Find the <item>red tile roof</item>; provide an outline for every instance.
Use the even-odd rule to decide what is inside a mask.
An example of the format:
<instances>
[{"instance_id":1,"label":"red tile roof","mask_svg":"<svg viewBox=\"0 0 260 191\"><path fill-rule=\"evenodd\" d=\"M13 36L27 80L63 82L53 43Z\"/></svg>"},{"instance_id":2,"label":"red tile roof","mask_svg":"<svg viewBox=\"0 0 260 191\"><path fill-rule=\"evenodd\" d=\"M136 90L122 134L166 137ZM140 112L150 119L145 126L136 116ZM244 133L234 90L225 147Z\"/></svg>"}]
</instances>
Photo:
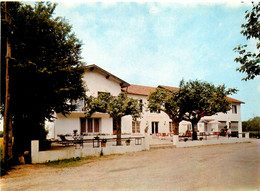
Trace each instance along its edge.
<instances>
[{"instance_id":1,"label":"red tile roof","mask_svg":"<svg viewBox=\"0 0 260 191\"><path fill-rule=\"evenodd\" d=\"M130 85L130 86L123 88L122 87L122 91L123 91L129 94L142 95L148 96L150 93L156 89L156 87L143 86L139 85ZM160 85L157 87L162 88L163 88L171 90L177 90L180 88L174 87ZM244 102L234 99L235 98L226 97L228 101L231 101L233 103L244 103Z\"/></svg>"},{"instance_id":2,"label":"red tile roof","mask_svg":"<svg viewBox=\"0 0 260 191\"><path fill-rule=\"evenodd\" d=\"M152 87L137 85L133 85L131 84L130 86L123 88L122 87L122 91L123 91L129 94L143 95L147 96L153 91L157 88L156 87Z\"/></svg>"},{"instance_id":3,"label":"red tile roof","mask_svg":"<svg viewBox=\"0 0 260 191\"><path fill-rule=\"evenodd\" d=\"M162 88L164 88L169 90L174 91L178 90L180 88L174 87L160 85L157 87Z\"/></svg>"},{"instance_id":4,"label":"red tile roof","mask_svg":"<svg viewBox=\"0 0 260 191\"><path fill-rule=\"evenodd\" d=\"M246 102L240 101L238 100L233 98L227 97L226 98L227 100L233 103L243 103L244 104Z\"/></svg>"}]
</instances>

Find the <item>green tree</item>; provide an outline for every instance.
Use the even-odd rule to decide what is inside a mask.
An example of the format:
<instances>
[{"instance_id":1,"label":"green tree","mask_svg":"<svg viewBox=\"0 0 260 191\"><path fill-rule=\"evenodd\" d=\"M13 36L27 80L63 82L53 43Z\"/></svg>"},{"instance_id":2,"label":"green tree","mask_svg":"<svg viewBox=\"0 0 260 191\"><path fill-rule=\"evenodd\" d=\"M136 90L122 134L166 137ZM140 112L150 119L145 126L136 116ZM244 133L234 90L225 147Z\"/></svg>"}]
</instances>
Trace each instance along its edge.
<instances>
[{"instance_id":1,"label":"green tree","mask_svg":"<svg viewBox=\"0 0 260 191\"><path fill-rule=\"evenodd\" d=\"M153 93L152 91L148 97L148 107L150 111L154 112L158 112L162 111L166 113L172 121L174 125L174 133L177 134L179 133L179 123L182 121L186 111L184 107L183 106L183 99L184 95L182 89L171 91L167 89L161 88L156 88L156 89Z\"/></svg>"},{"instance_id":2,"label":"green tree","mask_svg":"<svg viewBox=\"0 0 260 191\"><path fill-rule=\"evenodd\" d=\"M184 116L184 120L190 121L192 125L193 135L193 140L197 140L197 134L195 130L197 128L197 124L203 116L210 116L215 114L219 112L223 112L225 113L230 110L231 103L225 97L238 91L235 89L226 89L225 85L221 85L216 87L212 84L196 80L194 81L190 81L185 83L181 83L180 88L185 92L182 105L185 109L186 112Z\"/></svg>"},{"instance_id":3,"label":"green tree","mask_svg":"<svg viewBox=\"0 0 260 191\"><path fill-rule=\"evenodd\" d=\"M115 121L117 132L117 145L121 145L121 120L123 116L130 115L132 116L134 120L135 120L140 117L141 117L142 105L137 99L127 97L127 93L121 93L117 96L111 96L110 94L102 93L104 94L99 94L97 98L96 98L92 96L86 98L85 105L85 113L87 117L90 117L96 112L108 113L111 118Z\"/></svg>"},{"instance_id":4,"label":"green tree","mask_svg":"<svg viewBox=\"0 0 260 191\"><path fill-rule=\"evenodd\" d=\"M258 116L257 116L252 119L246 120L248 121L243 121L242 124L243 131L260 131L260 117Z\"/></svg>"},{"instance_id":5,"label":"green tree","mask_svg":"<svg viewBox=\"0 0 260 191\"><path fill-rule=\"evenodd\" d=\"M2 72L1 81L2 90L1 103L3 106L5 94L3 90L5 86L5 67L6 43L7 37L11 43L12 54L10 60L10 93L11 97L10 106L13 122L14 146L14 153L17 155L22 155L24 151L30 149L30 141L33 139L40 139L40 149L43 148L46 133L43 126L46 119L52 120L55 112L64 114L64 115L74 110L75 106L71 102L84 96L85 92L82 80L84 69L80 56L82 43L76 37L72 31L72 27L63 19L59 17L54 18L53 15L56 5L49 3L37 3L34 7L16 2L8 2L10 23L3 20L4 16L5 4L1 2L1 26L2 30L1 41L1 68Z\"/></svg>"},{"instance_id":6,"label":"green tree","mask_svg":"<svg viewBox=\"0 0 260 191\"><path fill-rule=\"evenodd\" d=\"M236 59L235 57L235 62L241 64L240 68L237 68L238 71L247 74L247 76L241 80L248 80L253 79L260 74L260 64L259 66L260 60L260 1L256 6L253 2L253 7L251 11L246 11L245 19L247 20L247 24L243 24L240 26L244 29L241 32L242 35L246 37L247 40L253 39L256 40L256 52L253 51L253 52L246 50L247 45L240 45L234 48L234 51L238 53L239 55Z\"/></svg>"}]
</instances>

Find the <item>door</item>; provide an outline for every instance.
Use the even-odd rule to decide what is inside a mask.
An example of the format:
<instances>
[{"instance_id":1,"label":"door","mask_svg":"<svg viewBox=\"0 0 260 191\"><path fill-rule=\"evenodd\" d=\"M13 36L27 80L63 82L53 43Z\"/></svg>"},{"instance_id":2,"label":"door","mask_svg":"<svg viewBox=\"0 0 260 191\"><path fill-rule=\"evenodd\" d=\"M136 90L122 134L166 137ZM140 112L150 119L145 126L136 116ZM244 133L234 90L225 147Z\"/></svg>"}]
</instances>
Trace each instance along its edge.
<instances>
[{"instance_id":1,"label":"door","mask_svg":"<svg viewBox=\"0 0 260 191\"><path fill-rule=\"evenodd\" d=\"M93 130L92 125L93 127L92 123L92 119L88 119L88 133L93 133Z\"/></svg>"},{"instance_id":2,"label":"door","mask_svg":"<svg viewBox=\"0 0 260 191\"><path fill-rule=\"evenodd\" d=\"M99 119L98 118L94 118L94 132L99 132Z\"/></svg>"},{"instance_id":3,"label":"door","mask_svg":"<svg viewBox=\"0 0 260 191\"><path fill-rule=\"evenodd\" d=\"M81 129L80 133L86 133L86 118L80 118L80 131Z\"/></svg>"},{"instance_id":4,"label":"door","mask_svg":"<svg viewBox=\"0 0 260 191\"><path fill-rule=\"evenodd\" d=\"M158 133L158 126L159 122L152 122L152 134Z\"/></svg>"}]
</instances>

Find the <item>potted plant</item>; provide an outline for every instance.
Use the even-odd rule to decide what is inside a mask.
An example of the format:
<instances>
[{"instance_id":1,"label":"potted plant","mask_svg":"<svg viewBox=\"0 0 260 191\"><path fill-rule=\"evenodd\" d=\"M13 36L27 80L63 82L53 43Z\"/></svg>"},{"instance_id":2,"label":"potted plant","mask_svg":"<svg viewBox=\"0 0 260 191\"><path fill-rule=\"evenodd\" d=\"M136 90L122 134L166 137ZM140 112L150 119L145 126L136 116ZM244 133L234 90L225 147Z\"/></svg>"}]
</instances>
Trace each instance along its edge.
<instances>
[{"instance_id":1,"label":"potted plant","mask_svg":"<svg viewBox=\"0 0 260 191\"><path fill-rule=\"evenodd\" d=\"M107 139L102 139L101 142L101 147L106 147L106 145Z\"/></svg>"},{"instance_id":2,"label":"potted plant","mask_svg":"<svg viewBox=\"0 0 260 191\"><path fill-rule=\"evenodd\" d=\"M128 146L129 146L131 141L132 140L128 139L125 141L127 147Z\"/></svg>"}]
</instances>

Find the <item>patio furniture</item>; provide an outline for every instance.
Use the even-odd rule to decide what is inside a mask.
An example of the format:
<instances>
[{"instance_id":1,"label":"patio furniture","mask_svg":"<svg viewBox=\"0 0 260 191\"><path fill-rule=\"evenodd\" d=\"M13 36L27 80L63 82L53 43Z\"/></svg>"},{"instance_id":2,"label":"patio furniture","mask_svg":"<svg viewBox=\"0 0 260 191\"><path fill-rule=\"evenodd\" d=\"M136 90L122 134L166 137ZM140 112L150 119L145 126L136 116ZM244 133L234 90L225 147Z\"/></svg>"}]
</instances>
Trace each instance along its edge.
<instances>
[{"instance_id":1,"label":"patio furniture","mask_svg":"<svg viewBox=\"0 0 260 191\"><path fill-rule=\"evenodd\" d=\"M59 135L59 136L61 140L62 141L58 142L64 146L73 146L74 144L74 142L70 140L67 140L65 136L66 135Z\"/></svg>"}]
</instances>

